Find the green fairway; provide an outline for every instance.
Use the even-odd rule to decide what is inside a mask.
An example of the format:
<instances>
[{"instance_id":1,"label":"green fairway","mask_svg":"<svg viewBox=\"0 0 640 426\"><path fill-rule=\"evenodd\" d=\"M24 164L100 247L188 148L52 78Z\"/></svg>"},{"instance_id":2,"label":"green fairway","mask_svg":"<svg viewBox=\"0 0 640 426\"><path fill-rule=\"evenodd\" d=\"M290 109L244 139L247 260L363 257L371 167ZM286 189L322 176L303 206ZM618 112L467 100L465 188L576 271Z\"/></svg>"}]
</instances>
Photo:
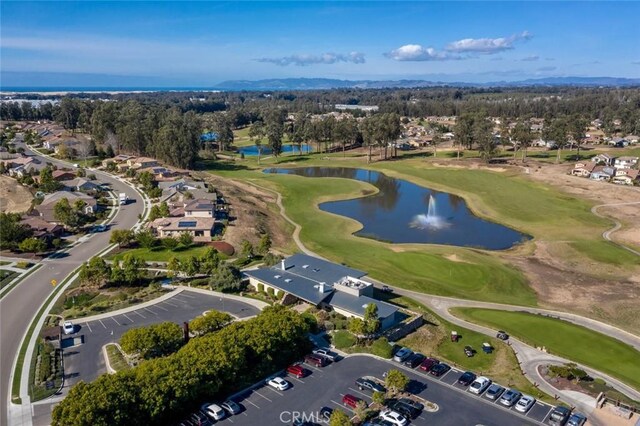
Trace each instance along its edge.
<instances>
[{"instance_id":1,"label":"green fairway","mask_svg":"<svg viewBox=\"0 0 640 426\"><path fill-rule=\"evenodd\" d=\"M497 310L468 308L455 308L450 311L454 314L469 321L497 329L504 330L511 335L535 347L545 347L551 353L585 365L608 374L640 390L640 353L628 345L610 337L581 326L575 325L565 321L522 312L510 312Z\"/></svg>"},{"instance_id":2,"label":"green fairway","mask_svg":"<svg viewBox=\"0 0 640 426\"><path fill-rule=\"evenodd\" d=\"M137 248L128 250L112 255L108 256L108 260L121 261L126 254L131 254L146 261L167 262L174 256L180 260L193 256L201 256L206 251L207 247L206 245L199 246L195 245L186 249L180 246L173 251L160 247L151 249L143 248Z\"/></svg>"},{"instance_id":3,"label":"green fairway","mask_svg":"<svg viewBox=\"0 0 640 426\"><path fill-rule=\"evenodd\" d=\"M615 265L637 265L640 261L638 256L610 242L603 240L599 241L577 241L570 243L570 246L594 260L600 262Z\"/></svg>"}]
</instances>

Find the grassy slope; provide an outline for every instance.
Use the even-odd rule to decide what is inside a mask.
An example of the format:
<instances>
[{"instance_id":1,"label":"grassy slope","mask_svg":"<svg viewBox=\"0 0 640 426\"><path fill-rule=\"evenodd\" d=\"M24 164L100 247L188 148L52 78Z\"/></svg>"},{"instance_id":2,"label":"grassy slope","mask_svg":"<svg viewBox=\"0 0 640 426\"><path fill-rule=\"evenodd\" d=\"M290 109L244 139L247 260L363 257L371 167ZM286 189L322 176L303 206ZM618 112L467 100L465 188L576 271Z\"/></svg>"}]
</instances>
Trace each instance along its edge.
<instances>
[{"instance_id":1,"label":"grassy slope","mask_svg":"<svg viewBox=\"0 0 640 426\"><path fill-rule=\"evenodd\" d=\"M451 312L470 321L497 329L502 329L533 346L544 346L552 353L575 361L611 375L636 388L640 388L640 353L631 347L615 339L580 326L556 319L520 312L510 312L486 309L466 308L454 308Z\"/></svg>"},{"instance_id":2,"label":"grassy slope","mask_svg":"<svg viewBox=\"0 0 640 426\"><path fill-rule=\"evenodd\" d=\"M201 256L206 250L208 246L193 246L187 249L180 246L173 251L171 251L161 247L157 247L153 249L141 248L130 249L108 257L109 260L119 261L122 260L125 254L131 254L137 257L139 257L146 261L168 262L173 256L181 260L191 256Z\"/></svg>"}]
</instances>

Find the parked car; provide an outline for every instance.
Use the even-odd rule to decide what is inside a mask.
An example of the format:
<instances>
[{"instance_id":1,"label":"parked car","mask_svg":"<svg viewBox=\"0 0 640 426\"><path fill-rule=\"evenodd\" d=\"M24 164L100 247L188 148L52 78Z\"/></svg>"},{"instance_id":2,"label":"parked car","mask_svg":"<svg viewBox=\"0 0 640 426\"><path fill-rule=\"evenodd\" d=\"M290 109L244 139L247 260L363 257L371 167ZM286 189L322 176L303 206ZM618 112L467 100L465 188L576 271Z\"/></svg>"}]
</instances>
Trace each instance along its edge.
<instances>
[{"instance_id":1,"label":"parked car","mask_svg":"<svg viewBox=\"0 0 640 426\"><path fill-rule=\"evenodd\" d=\"M363 401L363 400L353 395L349 394L345 394L342 399L342 403L346 406L352 408L356 408L357 404L361 401Z\"/></svg>"},{"instance_id":2,"label":"parked car","mask_svg":"<svg viewBox=\"0 0 640 426\"><path fill-rule=\"evenodd\" d=\"M414 353L408 348L404 347L399 350L396 353L393 358L394 361L398 362L402 362Z\"/></svg>"},{"instance_id":3,"label":"parked car","mask_svg":"<svg viewBox=\"0 0 640 426\"><path fill-rule=\"evenodd\" d=\"M201 426L207 426L211 424L209 420L209 419L205 413L201 411L198 411L194 413L189 417L189 422L194 425Z\"/></svg>"},{"instance_id":4,"label":"parked car","mask_svg":"<svg viewBox=\"0 0 640 426\"><path fill-rule=\"evenodd\" d=\"M383 285L381 289L382 292L390 293L393 292L393 288L392 290L389 286L386 285Z\"/></svg>"},{"instance_id":5,"label":"parked car","mask_svg":"<svg viewBox=\"0 0 640 426\"><path fill-rule=\"evenodd\" d=\"M480 376L475 379L471 384L469 388L469 391L475 394L480 394L486 390L491 384L491 380L483 376Z\"/></svg>"},{"instance_id":6,"label":"parked car","mask_svg":"<svg viewBox=\"0 0 640 426\"><path fill-rule=\"evenodd\" d=\"M439 363L435 365L434 365L429 372L432 376L439 377L447 373L451 368L448 364L444 363Z\"/></svg>"},{"instance_id":7,"label":"parked car","mask_svg":"<svg viewBox=\"0 0 640 426\"><path fill-rule=\"evenodd\" d=\"M333 408L328 407L324 406L319 410L318 415L318 420L323 420L327 422L328 422L334 410L333 409Z\"/></svg>"},{"instance_id":8,"label":"parked car","mask_svg":"<svg viewBox=\"0 0 640 426\"><path fill-rule=\"evenodd\" d=\"M505 390L505 388L495 383L494 383L489 386L489 387L485 393L485 395L488 399L495 400L499 398Z\"/></svg>"},{"instance_id":9,"label":"parked car","mask_svg":"<svg viewBox=\"0 0 640 426\"><path fill-rule=\"evenodd\" d=\"M273 387L273 388L278 390L283 391L289 388L290 386L289 382L280 377L274 377L272 378L267 380L266 383L269 386Z\"/></svg>"},{"instance_id":10,"label":"parked car","mask_svg":"<svg viewBox=\"0 0 640 426\"><path fill-rule=\"evenodd\" d=\"M355 382L359 389L362 390L366 389L372 392L379 392L386 393L386 388L378 383L370 379L364 378L358 378Z\"/></svg>"},{"instance_id":11,"label":"parked car","mask_svg":"<svg viewBox=\"0 0 640 426\"><path fill-rule=\"evenodd\" d=\"M465 386L469 386L476 378L476 375L472 372L468 371L466 372L465 372L458 378L457 383Z\"/></svg>"},{"instance_id":12,"label":"parked car","mask_svg":"<svg viewBox=\"0 0 640 426\"><path fill-rule=\"evenodd\" d=\"M103 232L107 230L107 226L103 224L98 224L93 227L95 233L96 232Z\"/></svg>"},{"instance_id":13,"label":"parked car","mask_svg":"<svg viewBox=\"0 0 640 426\"><path fill-rule=\"evenodd\" d=\"M439 360L436 359L431 357L426 357L422 362L419 367L419 369L423 371L428 372L432 369L432 367L439 363Z\"/></svg>"},{"instance_id":14,"label":"parked car","mask_svg":"<svg viewBox=\"0 0 640 426\"><path fill-rule=\"evenodd\" d=\"M75 325L70 321L65 321L63 324L63 331L65 335L73 334L75 330Z\"/></svg>"},{"instance_id":15,"label":"parked car","mask_svg":"<svg viewBox=\"0 0 640 426\"><path fill-rule=\"evenodd\" d=\"M387 406L391 409L401 414L405 417L409 419L414 419L419 416L422 411L425 407L420 403L416 402L408 398L402 398L395 401L390 402Z\"/></svg>"},{"instance_id":16,"label":"parked car","mask_svg":"<svg viewBox=\"0 0 640 426\"><path fill-rule=\"evenodd\" d=\"M394 426L394 423L388 421L381 418L376 418L367 421L361 426Z\"/></svg>"},{"instance_id":17,"label":"parked car","mask_svg":"<svg viewBox=\"0 0 640 426\"><path fill-rule=\"evenodd\" d=\"M396 426L404 426L408 424L408 420L404 416L397 412L392 410L384 410L380 412L379 417L385 420L390 422Z\"/></svg>"},{"instance_id":18,"label":"parked car","mask_svg":"<svg viewBox=\"0 0 640 426\"><path fill-rule=\"evenodd\" d=\"M414 353L403 361L403 364L411 368L415 368L419 365L424 361L426 357L423 355L419 353Z\"/></svg>"},{"instance_id":19,"label":"parked car","mask_svg":"<svg viewBox=\"0 0 640 426\"><path fill-rule=\"evenodd\" d=\"M221 404L221 407L231 415L235 415L239 414L242 410L241 406L235 402L231 400L228 400Z\"/></svg>"},{"instance_id":20,"label":"parked car","mask_svg":"<svg viewBox=\"0 0 640 426\"><path fill-rule=\"evenodd\" d=\"M515 406L515 409L520 412L525 413L535 404L536 400L536 399L531 396L527 395L523 395L518 401Z\"/></svg>"},{"instance_id":21,"label":"parked car","mask_svg":"<svg viewBox=\"0 0 640 426\"><path fill-rule=\"evenodd\" d=\"M464 347L464 352L467 357L473 357L475 353L475 352L472 347L467 345L467 346Z\"/></svg>"},{"instance_id":22,"label":"parked car","mask_svg":"<svg viewBox=\"0 0 640 426\"><path fill-rule=\"evenodd\" d=\"M302 378L308 375L310 371L306 369L300 365L296 364L297 365L292 365L288 367L287 366L286 372L298 378Z\"/></svg>"},{"instance_id":23,"label":"parked car","mask_svg":"<svg viewBox=\"0 0 640 426\"><path fill-rule=\"evenodd\" d=\"M337 361L339 355L336 353L323 348L317 348L312 351L312 353L321 357L323 357L333 362Z\"/></svg>"},{"instance_id":24,"label":"parked car","mask_svg":"<svg viewBox=\"0 0 640 426\"><path fill-rule=\"evenodd\" d=\"M225 412L219 405L215 404L203 404L202 409L207 416L211 419L217 421L223 419L225 416Z\"/></svg>"},{"instance_id":25,"label":"parked car","mask_svg":"<svg viewBox=\"0 0 640 426\"><path fill-rule=\"evenodd\" d=\"M328 364L326 358L318 356L319 355L309 354L304 357L304 362L310 365L312 365L316 367L323 367Z\"/></svg>"},{"instance_id":26,"label":"parked car","mask_svg":"<svg viewBox=\"0 0 640 426\"><path fill-rule=\"evenodd\" d=\"M509 339L509 335L504 331L500 330L499 332L498 330L496 337L499 339L503 340L507 340Z\"/></svg>"},{"instance_id":27,"label":"parked car","mask_svg":"<svg viewBox=\"0 0 640 426\"><path fill-rule=\"evenodd\" d=\"M582 426L586 423L587 419L583 414L579 413L574 413L569 419L567 423L565 424L568 426Z\"/></svg>"},{"instance_id":28,"label":"parked car","mask_svg":"<svg viewBox=\"0 0 640 426\"><path fill-rule=\"evenodd\" d=\"M568 420L571 414L571 410L564 406L556 406L552 411L549 416L548 424L554 426L564 426Z\"/></svg>"},{"instance_id":29,"label":"parked car","mask_svg":"<svg viewBox=\"0 0 640 426\"><path fill-rule=\"evenodd\" d=\"M499 400L499 402L503 405L510 407L516 403L520 398L523 395L518 391L513 389L509 389L505 392L504 392Z\"/></svg>"}]
</instances>

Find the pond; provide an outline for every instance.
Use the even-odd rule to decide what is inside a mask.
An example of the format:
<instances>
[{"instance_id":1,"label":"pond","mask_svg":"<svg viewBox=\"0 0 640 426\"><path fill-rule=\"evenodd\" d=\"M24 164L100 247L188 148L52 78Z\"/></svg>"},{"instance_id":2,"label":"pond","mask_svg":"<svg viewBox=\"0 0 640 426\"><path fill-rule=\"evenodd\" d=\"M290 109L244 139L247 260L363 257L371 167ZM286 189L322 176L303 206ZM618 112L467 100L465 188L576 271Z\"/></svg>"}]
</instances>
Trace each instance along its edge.
<instances>
[{"instance_id":1,"label":"pond","mask_svg":"<svg viewBox=\"0 0 640 426\"><path fill-rule=\"evenodd\" d=\"M238 148L238 154L242 153L246 156L258 156L258 150L255 145L251 145ZM287 144L282 145L282 154L290 154L288 153L298 154L301 152L297 145ZM272 151L268 146L262 146L261 155L271 155ZM309 153L313 151L310 145L302 145L302 153Z\"/></svg>"},{"instance_id":2,"label":"pond","mask_svg":"<svg viewBox=\"0 0 640 426\"><path fill-rule=\"evenodd\" d=\"M265 173L291 174L308 177L328 177L353 179L369 183L377 187L380 191L376 194L355 199L320 203L321 210L351 218L361 223L363 228L354 235L395 243L421 243L450 245L497 250L507 249L531 238L529 236L507 227L475 216L467 206L465 200L455 195L426 188L401 179L392 178L375 171L351 168L309 167L292 169L278 168L266 169Z\"/></svg>"}]
</instances>

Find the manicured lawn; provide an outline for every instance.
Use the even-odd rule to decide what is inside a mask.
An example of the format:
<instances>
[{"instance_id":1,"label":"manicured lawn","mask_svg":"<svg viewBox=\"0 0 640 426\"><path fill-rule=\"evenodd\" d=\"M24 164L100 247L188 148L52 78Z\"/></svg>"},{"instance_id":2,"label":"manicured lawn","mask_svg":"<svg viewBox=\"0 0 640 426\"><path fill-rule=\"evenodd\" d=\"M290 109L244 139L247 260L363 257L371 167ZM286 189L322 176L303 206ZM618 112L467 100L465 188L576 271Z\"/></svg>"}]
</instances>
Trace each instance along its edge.
<instances>
[{"instance_id":1,"label":"manicured lawn","mask_svg":"<svg viewBox=\"0 0 640 426\"><path fill-rule=\"evenodd\" d=\"M520 312L510 312L486 309L464 308L454 308L451 313L473 322L497 329L501 329L533 346L540 347L545 346L549 352L588 366L608 374L636 388L640 388L640 353L631 347L613 338L580 326L564 321L537 315Z\"/></svg>"},{"instance_id":2,"label":"manicured lawn","mask_svg":"<svg viewBox=\"0 0 640 426\"><path fill-rule=\"evenodd\" d=\"M146 261L150 261L165 262L169 261L173 256L181 260L193 256L201 256L206 251L207 246L203 245L201 246L195 245L185 249L185 248L181 246L172 251L162 247L158 247L150 249L144 248L137 248L124 251L108 257L111 260L118 261L122 260L125 254L131 254L141 258Z\"/></svg>"},{"instance_id":3,"label":"manicured lawn","mask_svg":"<svg viewBox=\"0 0 640 426\"><path fill-rule=\"evenodd\" d=\"M107 344L106 349L107 355L109 359L110 366L116 371L126 370L132 368L126 361L124 357L121 352L115 344Z\"/></svg>"},{"instance_id":4,"label":"manicured lawn","mask_svg":"<svg viewBox=\"0 0 640 426\"><path fill-rule=\"evenodd\" d=\"M640 261L638 256L605 240L599 241L579 241L571 242L570 246L584 254L591 259L600 262L615 265L637 265Z\"/></svg>"},{"instance_id":5,"label":"manicured lawn","mask_svg":"<svg viewBox=\"0 0 640 426\"><path fill-rule=\"evenodd\" d=\"M356 343L356 339L350 332L343 330L339 330L332 334L332 341L336 348L341 349L348 348L352 346Z\"/></svg>"}]
</instances>

